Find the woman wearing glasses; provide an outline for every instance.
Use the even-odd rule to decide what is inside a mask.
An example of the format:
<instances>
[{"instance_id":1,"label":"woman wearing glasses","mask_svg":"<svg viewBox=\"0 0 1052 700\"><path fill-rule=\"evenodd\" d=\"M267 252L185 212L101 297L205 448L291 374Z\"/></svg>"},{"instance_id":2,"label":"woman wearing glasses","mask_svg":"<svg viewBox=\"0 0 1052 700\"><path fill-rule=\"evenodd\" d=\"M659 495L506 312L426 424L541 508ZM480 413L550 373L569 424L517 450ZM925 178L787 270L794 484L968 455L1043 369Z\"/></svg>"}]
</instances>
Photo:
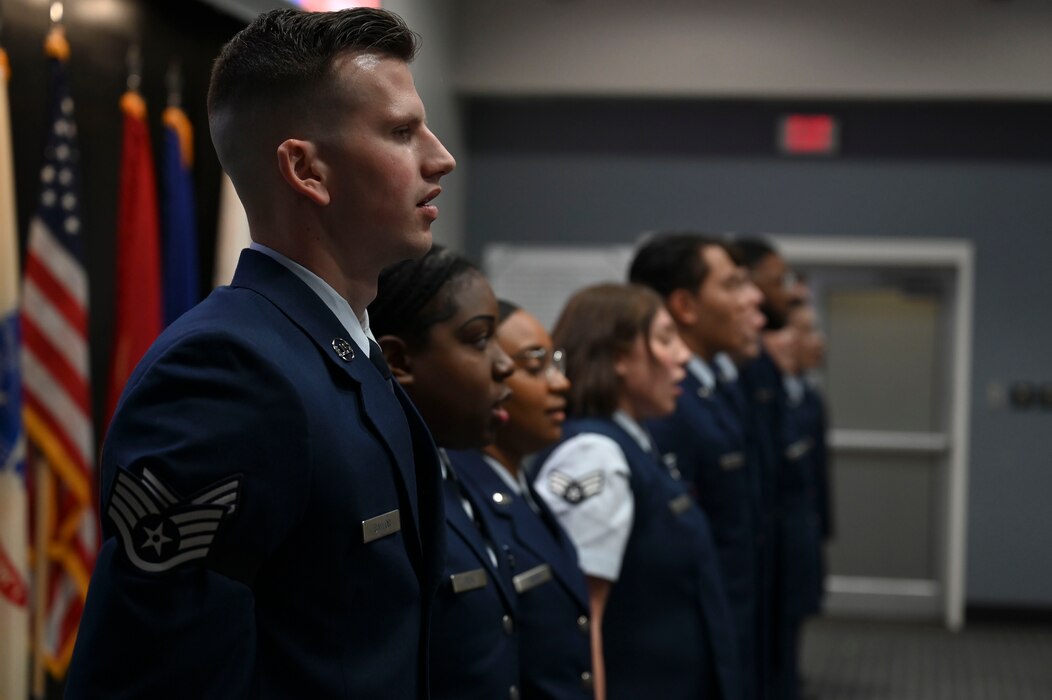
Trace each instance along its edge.
<instances>
[{"instance_id":1,"label":"woman wearing glasses","mask_svg":"<svg viewBox=\"0 0 1052 700\"><path fill-rule=\"evenodd\" d=\"M578 567L574 547L541 499L534 494L522 468L527 457L559 441L566 409L566 394L570 386L562 367L562 351L554 349L549 335L534 316L510 303L501 301L496 339L515 364L506 382L513 394L504 404L509 421L497 430L496 442L480 451L449 452L449 457L464 484L486 510L495 529L494 536L510 562L518 601L518 628L520 648L521 697L525 700L588 700L594 697L590 649L589 606L584 577Z\"/></svg>"}]
</instances>

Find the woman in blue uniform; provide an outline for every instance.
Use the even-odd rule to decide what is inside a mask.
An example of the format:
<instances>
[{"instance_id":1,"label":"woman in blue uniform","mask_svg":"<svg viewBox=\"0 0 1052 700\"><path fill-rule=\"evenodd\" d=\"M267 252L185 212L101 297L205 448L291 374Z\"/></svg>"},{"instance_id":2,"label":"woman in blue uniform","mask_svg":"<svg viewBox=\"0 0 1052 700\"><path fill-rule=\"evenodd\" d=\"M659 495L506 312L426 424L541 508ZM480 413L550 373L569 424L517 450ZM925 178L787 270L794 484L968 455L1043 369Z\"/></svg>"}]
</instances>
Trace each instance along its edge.
<instances>
[{"instance_id":1,"label":"woman in blue uniform","mask_svg":"<svg viewBox=\"0 0 1052 700\"><path fill-rule=\"evenodd\" d=\"M498 545L507 552L518 597L521 687L523 700L589 700L594 697L589 638L589 605L584 576L578 567L575 549L552 514L528 484L523 467L524 459L560 440L569 384L562 369L562 351L554 348L550 337L536 317L510 303L501 301L497 340L516 366L507 382L513 393L505 404L510 420L498 430L495 443L480 451L449 452L450 459L461 479L492 518Z\"/></svg>"},{"instance_id":2,"label":"woman in blue uniform","mask_svg":"<svg viewBox=\"0 0 1052 700\"><path fill-rule=\"evenodd\" d=\"M569 419L561 443L544 456L534 485L566 530L577 548L580 565L587 578L592 616L594 661L598 695L613 700L659 697L665 700L740 699L740 683L733 628L707 518L676 477L658 458L640 421L673 412L689 353L657 294L641 286L604 284L578 291L568 302L553 331L554 344L565 349L568 375L573 384L568 394Z\"/></svg>"},{"instance_id":3,"label":"woman in blue uniform","mask_svg":"<svg viewBox=\"0 0 1052 700\"><path fill-rule=\"evenodd\" d=\"M422 258L389 267L380 275L376 299L369 309L372 327L394 378L402 385L425 420L439 448L467 449L490 443L508 415L502 405L510 393L505 381L512 370L512 361L495 340L498 304L486 279L469 261L437 245ZM446 515L446 560L431 619L430 642L430 693L433 700L516 700L520 697L516 624L516 600L509 561L496 543L496 527L459 479L442 449L443 497Z\"/></svg>"}]
</instances>

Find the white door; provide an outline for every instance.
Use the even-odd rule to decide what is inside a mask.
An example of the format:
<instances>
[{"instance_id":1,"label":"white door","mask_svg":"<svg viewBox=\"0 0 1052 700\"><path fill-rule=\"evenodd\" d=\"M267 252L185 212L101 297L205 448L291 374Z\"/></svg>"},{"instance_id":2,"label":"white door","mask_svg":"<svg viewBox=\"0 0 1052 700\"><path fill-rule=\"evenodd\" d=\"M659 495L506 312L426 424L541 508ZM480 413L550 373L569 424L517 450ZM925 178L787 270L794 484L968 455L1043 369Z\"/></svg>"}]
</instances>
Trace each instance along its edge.
<instances>
[{"instance_id":1,"label":"white door","mask_svg":"<svg viewBox=\"0 0 1052 700\"><path fill-rule=\"evenodd\" d=\"M909 241L882 239L774 238L790 265L807 275L819 316L828 336L828 358L822 377L830 412L830 436L835 537L828 550L827 607L829 612L941 619L953 629L963 624L964 553L967 459L967 419L972 283L971 244L955 241Z\"/></svg>"}]
</instances>

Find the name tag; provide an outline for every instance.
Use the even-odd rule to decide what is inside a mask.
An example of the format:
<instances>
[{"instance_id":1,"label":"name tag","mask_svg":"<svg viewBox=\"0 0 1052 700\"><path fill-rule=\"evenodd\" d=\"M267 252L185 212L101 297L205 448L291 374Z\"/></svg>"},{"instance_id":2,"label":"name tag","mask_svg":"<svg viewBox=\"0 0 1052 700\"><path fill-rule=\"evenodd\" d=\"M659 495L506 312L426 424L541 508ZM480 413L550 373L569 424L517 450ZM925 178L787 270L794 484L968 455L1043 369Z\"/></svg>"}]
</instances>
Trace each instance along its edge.
<instances>
[{"instance_id":1,"label":"name tag","mask_svg":"<svg viewBox=\"0 0 1052 700\"><path fill-rule=\"evenodd\" d=\"M450 578L453 590L457 594L484 587L487 583L487 576L484 569L480 568L450 575Z\"/></svg>"},{"instance_id":2,"label":"name tag","mask_svg":"<svg viewBox=\"0 0 1052 700\"><path fill-rule=\"evenodd\" d=\"M794 461L799 459L809 452L813 445L813 441L811 437L806 437L788 446L785 451L785 456L790 460Z\"/></svg>"},{"instance_id":3,"label":"name tag","mask_svg":"<svg viewBox=\"0 0 1052 700\"><path fill-rule=\"evenodd\" d=\"M531 589L550 581L552 576L549 564L541 564L513 577L513 581L514 587L517 593L521 594Z\"/></svg>"},{"instance_id":4,"label":"name tag","mask_svg":"<svg viewBox=\"0 0 1052 700\"><path fill-rule=\"evenodd\" d=\"M741 452L730 452L719 456L719 465L722 470L729 471L742 467L744 464L744 454Z\"/></svg>"},{"instance_id":5,"label":"name tag","mask_svg":"<svg viewBox=\"0 0 1052 700\"><path fill-rule=\"evenodd\" d=\"M670 500L668 504L672 513L677 516L690 509L693 504L693 499L689 494L685 493Z\"/></svg>"},{"instance_id":6,"label":"name tag","mask_svg":"<svg viewBox=\"0 0 1052 700\"><path fill-rule=\"evenodd\" d=\"M400 531L400 514L398 508L387 513L362 521L363 543L368 543Z\"/></svg>"}]
</instances>

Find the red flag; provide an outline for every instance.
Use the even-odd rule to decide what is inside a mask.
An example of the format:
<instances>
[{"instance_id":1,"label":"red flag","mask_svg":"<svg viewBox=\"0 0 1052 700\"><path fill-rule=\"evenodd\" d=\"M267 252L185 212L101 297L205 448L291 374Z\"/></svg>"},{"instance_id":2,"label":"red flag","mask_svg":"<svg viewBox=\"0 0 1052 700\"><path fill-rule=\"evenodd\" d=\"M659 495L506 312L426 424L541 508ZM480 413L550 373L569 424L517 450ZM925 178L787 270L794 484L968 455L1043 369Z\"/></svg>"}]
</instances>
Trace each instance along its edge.
<instances>
[{"instance_id":1,"label":"red flag","mask_svg":"<svg viewBox=\"0 0 1052 700\"><path fill-rule=\"evenodd\" d=\"M80 181L76 126L66 67L70 48L58 26L49 33L45 46L51 70L51 108L47 142L40 177L40 193L37 211L30 222L22 294L22 364L24 397L23 414L30 451L43 464L32 487L37 518L34 588L40 635L37 640L42 663L55 677L62 678L69 662L98 546L98 518L92 489L95 479L88 331L88 278L84 263L85 235L80 216Z\"/></svg>"},{"instance_id":2,"label":"red flag","mask_svg":"<svg viewBox=\"0 0 1052 700\"><path fill-rule=\"evenodd\" d=\"M106 413L106 426L112 417L125 384L135 366L163 328L159 246L159 219L154 164L146 118L146 105L138 92L126 92L121 100L124 124L121 165L117 241L115 325Z\"/></svg>"}]
</instances>

